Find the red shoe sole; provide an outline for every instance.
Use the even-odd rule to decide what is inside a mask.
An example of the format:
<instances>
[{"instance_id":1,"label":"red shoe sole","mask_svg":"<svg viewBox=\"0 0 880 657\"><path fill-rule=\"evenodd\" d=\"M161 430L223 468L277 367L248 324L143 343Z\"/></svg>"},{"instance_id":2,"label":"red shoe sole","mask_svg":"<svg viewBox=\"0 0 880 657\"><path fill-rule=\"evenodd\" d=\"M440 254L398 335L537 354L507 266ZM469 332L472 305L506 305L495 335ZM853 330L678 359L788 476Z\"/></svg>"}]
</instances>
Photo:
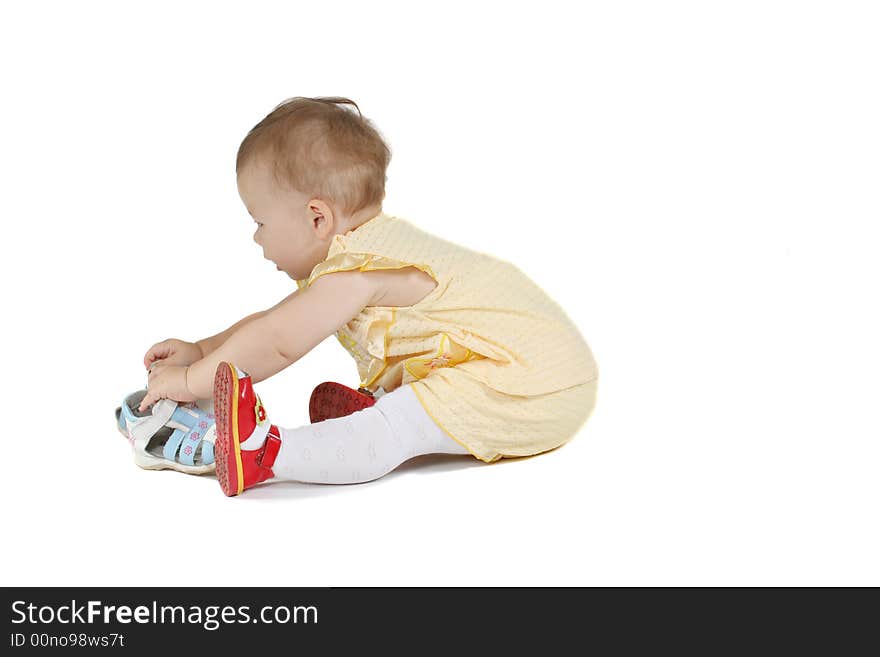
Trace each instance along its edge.
<instances>
[{"instance_id":1,"label":"red shoe sole","mask_svg":"<svg viewBox=\"0 0 880 657\"><path fill-rule=\"evenodd\" d=\"M377 399L339 383L333 382L326 382L319 384L313 391L309 403L309 412L311 424L328 419L346 416L375 404Z\"/></svg>"},{"instance_id":2,"label":"red shoe sole","mask_svg":"<svg viewBox=\"0 0 880 657\"><path fill-rule=\"evenodd\" d=\"M230 363L220 362L215 372L213 395L214 410L216 426L215 450L215 472L224 494L233 497L241 492L242 471L240 443L238 432L238 379Z\"/></svg>"}]
</instances>

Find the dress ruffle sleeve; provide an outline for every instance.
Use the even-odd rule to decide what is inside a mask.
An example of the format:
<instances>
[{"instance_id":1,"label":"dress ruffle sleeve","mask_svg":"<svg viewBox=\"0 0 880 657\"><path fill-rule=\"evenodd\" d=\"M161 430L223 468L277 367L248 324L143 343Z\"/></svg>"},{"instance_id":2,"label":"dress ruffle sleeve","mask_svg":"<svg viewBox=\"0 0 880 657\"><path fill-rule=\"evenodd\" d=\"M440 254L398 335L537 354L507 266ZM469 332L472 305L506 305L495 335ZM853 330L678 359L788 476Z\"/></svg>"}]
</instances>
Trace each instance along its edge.
<instances>
[{"instance_id":1,"label":"dress ruffle sleeve","mask_svg":"<svg viewBox=\"0 0 880 657\"><path fill-rule=\"evenodd\" d=\"M414 267L428 274L437 282L437 277L429 266L425 264L403 262L382 256L364 253L340 252L319 263L312 271L309 277L305 282L305 286L311 285L313 281L322 275L335 272L356 270L363 271L398 269L409 267Z\"/></svg>"}]
</instances>

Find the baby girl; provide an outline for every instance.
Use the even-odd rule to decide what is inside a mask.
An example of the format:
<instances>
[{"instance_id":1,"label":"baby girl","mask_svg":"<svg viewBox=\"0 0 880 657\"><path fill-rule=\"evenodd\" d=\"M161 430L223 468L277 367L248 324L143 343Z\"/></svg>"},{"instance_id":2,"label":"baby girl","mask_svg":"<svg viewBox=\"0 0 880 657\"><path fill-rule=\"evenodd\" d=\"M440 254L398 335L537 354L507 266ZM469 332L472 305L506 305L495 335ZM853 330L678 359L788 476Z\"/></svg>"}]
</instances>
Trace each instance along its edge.
<instances>
[{"instance_id":1,"label":"baby girl","mask_svg":"<svg viewBox=\"0 0 880 657\"><path fill-rule=\"evenodd\" d=\"M382 210L390 149L378 131L350 99L294 97L277 106L245 136L236 158L238 192L256 225L254 237L264 256L297 283L297 290L270 309L247 316L222 333L193 343L163 340L147 351L148 389L139 411L164 398L185 402L211 399L216 417L215 459L217 476L225 495L235 495L261 482L357 483L380 478L414 455L437 453L470 455L485 462L546 452L571 440L595 407L598 369L588 344L562 309L515 265L440 238ZM273 425L253 386L286 368L333 333L354 358L361 379L358 391L338 384L321 384L325 414L308 426L286 428Z\"/></svg>"}]
</instances>

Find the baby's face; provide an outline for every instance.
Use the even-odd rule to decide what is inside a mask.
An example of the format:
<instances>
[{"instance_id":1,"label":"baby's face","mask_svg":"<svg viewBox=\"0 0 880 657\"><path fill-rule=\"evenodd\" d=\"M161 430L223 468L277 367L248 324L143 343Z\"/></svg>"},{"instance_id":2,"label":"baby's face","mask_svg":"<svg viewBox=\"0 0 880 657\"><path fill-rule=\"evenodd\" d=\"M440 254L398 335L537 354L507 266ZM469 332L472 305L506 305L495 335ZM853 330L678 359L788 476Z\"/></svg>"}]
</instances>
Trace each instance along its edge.
<instances>
[{"instance_id":1,"label":"baby's face","mask_svg":"<svg viewBox=\"0 0 880 657\"><path fill-rule=\"evenodd\" d=\"M325 202L295 191L288 191L278 188L273 179L269 168L257 159L245 164L237 179L238 192L249 213L257 224L253 239L263 250L263 256L294 280L307 279L315 265L326 258L330 243L337 230L332 212Z\"/></svg>"}]
</instances>

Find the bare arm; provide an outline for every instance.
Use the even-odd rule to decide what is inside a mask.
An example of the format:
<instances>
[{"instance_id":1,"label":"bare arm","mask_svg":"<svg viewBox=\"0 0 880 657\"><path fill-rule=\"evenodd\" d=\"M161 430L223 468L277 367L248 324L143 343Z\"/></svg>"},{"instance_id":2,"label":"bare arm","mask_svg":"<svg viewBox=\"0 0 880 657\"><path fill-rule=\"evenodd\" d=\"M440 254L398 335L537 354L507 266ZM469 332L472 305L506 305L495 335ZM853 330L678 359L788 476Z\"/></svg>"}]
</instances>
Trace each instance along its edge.
<instances>
[{"instance_id":1,"label":"bare arm","mask_svg":"<svg viewBox=\"0 0 880 657\"><path fill-rule=\"evenodd\" d=\"M256 312L240 320L227 329L213 336L196 341L195 343L200 349L203 358L214 351L222 345L237 331L245 325L264 316L278 307L293 298L301 291L298 289L270 309Z\"/></svg>"},{"instance_id":2,"label":"bare arm","mask_svg":"<svg viewBox=\"0 0 880 657\"><path fill-rule=\"evenodd\" d=\"M230 362L250 375L253 383L257 383L288 367L353 318L381 292L375 278L357 270L324 275L315 280L310 287L299 290L300 294L290 296L265 314L240 327L218 348L190 366L187 380L190 392L199 398L209 398L212 394L214 374L220 361Z\"/></svg>"}]
</instances>

